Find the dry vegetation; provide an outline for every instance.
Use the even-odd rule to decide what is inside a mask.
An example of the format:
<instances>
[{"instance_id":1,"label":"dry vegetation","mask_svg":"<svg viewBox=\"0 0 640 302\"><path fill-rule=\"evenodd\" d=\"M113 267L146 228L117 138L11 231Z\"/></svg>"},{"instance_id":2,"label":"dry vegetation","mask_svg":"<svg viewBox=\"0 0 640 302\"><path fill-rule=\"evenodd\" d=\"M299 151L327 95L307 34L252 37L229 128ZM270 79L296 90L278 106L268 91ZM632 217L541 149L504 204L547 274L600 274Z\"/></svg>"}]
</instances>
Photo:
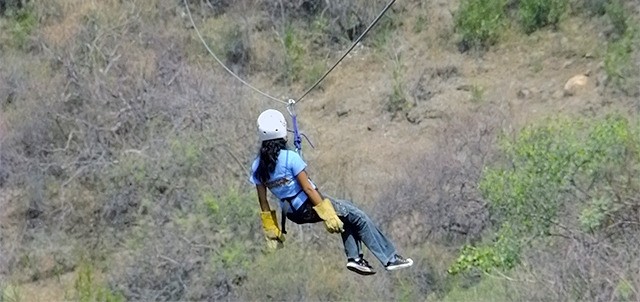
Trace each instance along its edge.
<instances>
[{"instance_id":1,"label":"dry vegetation","mask_svg":"<svg viewBox=\"0 0 640 302\"><path fill-rule=\"evenodd\" d=\"M79 0L20 1L0 0L0 301L247 300L409 300L450 301L565 300L638 301L640 288L638 253L640 143L637 113L640 103L638 3L620 0L572 0L564 4L551 0L399 1L368 37L315 92L298 105L301 126L318 148L304 147L311 173L327 194L350 198L372 215L416 264L412 269L363 279L345 270L339 240L315 226L291 226L286 246L276 252L265 250L254 192L246 178L255 150L254 119L261 110L281 106L250 92L217 66L195 35L182 0L91 1ZM316 80L375 16L387 1L245 0L187 0L190 9L207 42L234 71L278 98L294 97ZM561 89L570 76L587 72L590 84L569 95ZM562 137L538 135L556 116L568 116ZM519 194L499 186L502 175L508 175L529 194ZM625 123L609 123L601 117L616 112ZM506 228L510 217L520 217L523 227ZM578 163L585 158L594 165L586 173ZM529 170L528 159L546 168ZM489 24L483 11L495 13ZM583 147L577 138L593 143ZM559 171L551 176L538 171Z\"/></svg>"}]
</instances>

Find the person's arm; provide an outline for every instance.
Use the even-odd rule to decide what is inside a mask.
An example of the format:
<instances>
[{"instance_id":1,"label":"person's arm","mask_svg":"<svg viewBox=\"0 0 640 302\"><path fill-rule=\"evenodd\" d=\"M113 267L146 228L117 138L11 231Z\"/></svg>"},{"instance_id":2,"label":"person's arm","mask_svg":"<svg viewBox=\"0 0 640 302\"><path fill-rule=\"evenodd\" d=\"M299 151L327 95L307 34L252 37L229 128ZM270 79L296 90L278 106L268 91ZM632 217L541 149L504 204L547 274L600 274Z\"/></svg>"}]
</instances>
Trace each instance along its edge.
<instances>
[{"instance_id":1,"label":"person's arm","mask_svg":"<svg viewBox=\"0 0 640 302\"><path fill-rule=\"evenodd\" d=\"M324 222L327 230L332 233L340 233L344 231L343 227L343 223L337 215L330 200L322 197L310 181L306 172L303 169L296 177L297 180L305 193L312 204L314 209L318 215Z\"/></svg>"},{"instance_id":2,"label":"person's arm","mask_svg":"<svg viewBox=\"0 0 640 302\"><path fill-rule=\"evenodd\" d=\"M302 189L308 197L314 207L319 204L323 201L322 197L317 190L309 180L307 173L303 170L296 177L296 178Z\"/></svg>"},{"instance_id":3,"label":"person's arm","mask_svg":"<svg viewBox=\"0 0 640 302\"><path fill-rule=\"evenodd\" d=\"M256 187L259 202L261 210L261 218L263 227L266 237L270 240L275 240L281 242L281 243L285 241L285 238L278 226L277 223L275 211L271 211L267 198L267 190L265 186L261 184L257 184Z\"/></svg>"},{"instance_id":4,"label":"person's arm","mask_svg":"<svg viewBox=\"0 0 640 302\"><path fill-rule=\"evenodd\" d=\"M262 212L269 212L270 210L269 204L267 198L267 187L261 184L257 184L256 187L258 198L258 199L260 206Z\"/></svg>"}]
</instances>

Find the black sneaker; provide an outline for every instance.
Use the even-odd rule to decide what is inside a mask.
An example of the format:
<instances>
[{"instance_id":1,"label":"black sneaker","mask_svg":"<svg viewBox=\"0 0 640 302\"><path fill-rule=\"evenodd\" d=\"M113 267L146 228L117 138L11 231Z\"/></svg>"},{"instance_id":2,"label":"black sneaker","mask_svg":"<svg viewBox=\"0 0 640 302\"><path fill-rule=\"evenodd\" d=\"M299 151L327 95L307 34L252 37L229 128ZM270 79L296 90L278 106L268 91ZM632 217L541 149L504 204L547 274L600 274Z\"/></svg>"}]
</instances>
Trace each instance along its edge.
<instances>
[{"instance_id":1,"label":"black sneaker","mask_svg":"<svg viewBox=\"0 0 640 302\"><path fill-rule=\"evenodd\" d=\"M386 270L390 271L408 267L412 266L413 262L413 260L409 258L406 259L401 256L397 254L396 254L392 260L388 262L386 266L385 267Z\"/></svg>"},{"instance_id":2,"label":"black sneaker","mask_svg":"<svg viewBox=\"0 0 640 302\"><path fill-rule=\"evenodd\" d=\"M353 258L348 259L347 268L352 271L359 274L364 275L372 275L376 273L366 260L361 257L357 259L351 259Z\"/></svg>"}]
</instances>

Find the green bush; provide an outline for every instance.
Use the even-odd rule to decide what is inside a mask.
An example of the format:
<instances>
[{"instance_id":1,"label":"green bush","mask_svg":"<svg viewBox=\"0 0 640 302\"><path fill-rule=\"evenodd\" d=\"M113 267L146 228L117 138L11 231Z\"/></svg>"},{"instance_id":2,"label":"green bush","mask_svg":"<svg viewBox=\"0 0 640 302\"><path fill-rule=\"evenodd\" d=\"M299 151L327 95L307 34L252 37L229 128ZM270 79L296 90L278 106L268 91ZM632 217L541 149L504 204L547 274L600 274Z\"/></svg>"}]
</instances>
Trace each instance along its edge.
<instances>
[{"instance_id":1,"label":"green bush","mask_svg":"<svg viewBox=\"0 0 640 302\"><path fill-rule=\"evenodd\" d=\"M72 298L72 300L83 302L101 301L108 302L121 302L125 301L124 297L120 293L111 291L111 290L97 281L94 274L94 269L89 263L82 263L78 269L77 274L74 284L75 294Z\"/></svg>"},{"instance_id":2,"label":"green bush","mask_svg":"<svg viewBox=\"0 0 640 302\"><path fill-rule=\"evenodd\" d=\"M615 209L612 202L611 198L605 197L601 197L599 198L595 198L583 209L578 218L583 230L587 232L592 232L596 231L602 227L605 222L607 218Z\"/></svg>"},{"instance_id":3,"label":"green bush","mask_svg":"<svg viewBox=\"0 0 640 302\"><path fill-rule=\"evenodd\" d=\"M619 37L623 37L627 31L628 27L628 21L629 15L622 3L618 0L613 0L605 6L605 11L611 22L614 28L614 33Z\"/></svg>"},{"instance_id":4,"label":"green bush","mask_svg":"<svg viewBox=\"0 0 640 302\"><path fill-rule=\"evenodd\" d=\"M588 14L592 15L596 15L600 16L605 14L606 10L606 7L608 3L608 0L583 0L582 7Z\"/></svg>"},{"instance_id":5,"label":"green bush","mask_svg":"<svg viewBox=\"0 0 640 302\"><path fill-rule=\"evenodd\" d=\"M452 266L448 269L448 273L454 275L474 269L478 269L484 272L490 272L495 269L508 270L514 268L520 261L519 257L521 249L518 243L514 241L511 233L511 229L507 224L503 224L495 241L490 244L477 246L469 245L465 245L461 250L460 255Z\"/></svg>"},{"instance_id":6,"label":"green bush","mask_svg":"<svg viewBox=\"0 0 640 302\"><path fill-rule=\"evenodd\" d=\"M554 26L558 24L562 15L565 11L567 6L567 0L521 0L519 6L519 20L523 28L526 33L531 33L545 26L550 25Z\"/></svg>"},{"instance_id":7,"label":"green bush","mask_svg":"<svg viewBox=\"0 0 640 302\"><path fill-rule=\"evenodd\" d=\"M386 14L371 30L368 35L370 37L365 37L364 40L365 44L368 41L372 44L374 48L379 50L384 49L387 44L391 41L397 28L402 25L401 19L400 15L390 10ZM354 40L358 37L355 35Z\"/></svg>"},{"instance_id":8,"label":"green bush","mask_svg":"<svg viewBox=\"0 0 640 302\"><path fill-rule=\"evenodd\" d=\"M7 44L20 49L24 49L26 47L28 39L34 29L36 28L38 21L34 11L29 7L25 7L20 9L7 11L6 15L7 15L9 22L4 26L0 26L0 30L10 32L10 39Z\"/></svg>"},{"instance_id":9,"label":"green bush","mask_svg":"<svg viewBox=\"0 0 640 302\"><path fill-rule=\"evenodd\" d=\"M127 239L127 256L120 265L120 270L114 269L109 271L112 286L119 289L127 300L143 300L149 297L155 297L161 301L175 301L234 300L235 290L244 285L248 273L255 264L254 260L261 255L264 241L257 216L255 196L232 189L226 192L217 192L211 189L207 183L195 181L186 184L180 202L195 204L190 208L170 205L163 205L157 199L148 206L155 207L148 212L156 214L140 217Z\"/></svg>"},{"instance_id":10,"label":"green bush","mask_svg":"<svg viewBox=\"0 0 640 302\"><path fill-rule=\"evenodd\" d=\"M402 60L398 54L394 58L394 65L392 77L392 90L388 98L387 106L387 110L395 116L399 112L403 111L409 108L411 104L408 102L404 79L405 69L403 65Z\"/></svg>"},{"instance_id":11,"label":"green bush","mask_svg":"<svg viewBox=\"0 0 640 302\"><path fill-rule=\"evenodd\" d=\"M638 204L633 197L638 191L636 180L640 172L640 143L638 129L630 124L625 118L614 116L601 120L592 121L576 120L555 120L542 127L524 129L514 141L503 141L502 147L508 159L505 167L489 167L482 176L479 186L490 206L491 212L499 227L495 240L486 246L466 247L458 260L450 269L451 274L474 268L489 271L494 268L512 268L519 260L522 250L537 239L548 237L552 233L572 228L576 233L582 229L589 231L608 231L607 226L627 220L625 213ZM577 217L563 223L558 222L567 217Z\"/></svg>"},{"instance_id":12,"label":"green bush","mask_svg":"<svg viewBox=\"0 0 640 302\"><path fill-rule=\"evenodd\" d=\"M305 52L305 49L302 43L303 39L302 38L293 25L288 25L285 30L283 42L288 59L289 72L294 74L298 74L302 68L303 64L303 56Z\"/></svg>"},{"instance_id":13,"label":"green bush","mask_svg":"<svg viewBox=\"0 0 640 302\"><path fill-rule=\"evenodd\" d=\"M239 71L245 71L251 60L251 48L248 39L240 26L233 26L224 33L222 45L224 54L226 59L226 62L230 67Z\"/></svg>"},{"instance_id":14,"label":"green bush","mask_svg":"<svg viewBox=\"0 0 640 302\"><path fill-rule=\"evenodd\" d=\"M605 56L604 63L604 68L606 73L609 78L611 84L629 94L638 89L633 79L638 75L639 69L637 65L633 64L633 57L634 49L639 44L635 35L635 30L627 30L626 32L619 40L609 43Z\"/></svg>"},{"instance_id":15,"label":"green bush","mask_svg":"<svg viewBox=\"0 0 640 302\"><path fill-rule=\"evenodd\" d=\"M513 296L509 290L513 288L513 284L509 281L505 279L493 278L484 278L473 286L456 284L447 294L440 298L432 301L451 302L478 301L490 301L494 302L507 301L525 301L528 297Z\"/></svg>"},{"instance_id":16,"label":"green bush","mask_svg":"<svg viewBox=\"0 0 640 302\"><path fill-rule=\"evenodd\" d=\"M311 87L317 80L321 78L326 71L327 67L326 67L324 62L317 62L312 63L305 66L303 78L302 80L305 87ZM321 88L323 87L323 82L321 82L318 87Z\"/></svg>"},{"instance_id":17,"label":"green bush","mask_svg":"<svg viewBox=\"0 0 640 302\"><path fill-rule=\"evenodd\" d=\"M495 43L500 35L505 24L506 12L505 12L507 0L465 0L461 2L460 7L455 17L455 29L461 36L461 49L465 50L471 48L475 48L479 47L484 48L489 46Z\"/></svg>"},{"instance_id":18,"label":"green bush","mask_svg":"<svg viewBox=\"0 0 640 302\"><path fill-rule=\"evenodd\" d=\"M19 288L15 286L9 284L7 285L0 286L0 301L3 302L18 302L23 301L23 296Z\"/></svg>"}]
</instances>

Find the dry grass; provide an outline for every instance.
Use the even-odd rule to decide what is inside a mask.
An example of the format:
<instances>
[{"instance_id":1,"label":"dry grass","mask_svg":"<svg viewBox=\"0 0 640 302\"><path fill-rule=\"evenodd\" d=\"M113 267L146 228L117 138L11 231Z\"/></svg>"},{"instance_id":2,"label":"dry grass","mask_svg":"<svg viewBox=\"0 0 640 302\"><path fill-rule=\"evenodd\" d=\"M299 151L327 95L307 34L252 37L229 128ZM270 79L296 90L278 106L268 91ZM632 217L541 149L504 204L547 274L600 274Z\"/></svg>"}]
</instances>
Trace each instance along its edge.
<instances>
[{"instance_id":1,"label":"dry grass","mask_svg":"<svg viewBox=\"0 0 640 302\"><path fill-rule=\"evenodd\" d=\"M69 41L78 34L82 26L82 19L86 17L91 12L108 9L113 6L106 6L100 2L76 0L77 1L52 1L50 8L45 9L42 13L48 13L50 19L41 31L44 41L51 47L58 49L73 42Z\"/></svg>"},{"instance_id":2,"label":"dry grass","mask_svg":"<svg viewBox=\"0 0 640 302\"><path fill-rule=\"evenodd\" d=\"M493 158L495 137L503 130L508 134L530 121L560 111L581 112L602 110L604 90L592 91L579 98L553 98L554 94L572 74L592 70L597 78L602 44L597 34L580 35L583 26L597 32L601 25L576 17L562 24L558 32L544 32L525 37L510 32L494 51L479 55L458 54L451 28L457 1L445 1L397 3L388 27L373 34L347 58L321 86L298 105L301 127L319 149L304 148L313 179L330 195L350 198L377 218L405 254L416 259L416 268L397 274L380 273L365 283L344 269L340 242L317 226L293 228L285 250L289 256L261 254L261 240L252 188L246 183L247 167L255 154L254 119L261 110L279 106L252 93L225 74L206 53L189 24L180 1L54 1L32 4L39 22L22 49L8 47L9 32L0 33L0 186L0 285L15 284L31 297L62 298L81 259L90 259L103 274L106 287L131 299L178 300L182 299L399 300L445 299L456 284L444 273L459 244L479 239L489 226L486 209L474 186L484 165ZM325 20L299 6L302 1L284 1L283 11L273 1L190 1L192 12L207 41L227 60L224 49L239 38L249 59L240 70L252 83L278 97L297 97L307 86L304 81L283 81L287 57L283 43L284 29L292 24L299 30L298 43L303 50L301 79L314 77L313 63L327 67L349 43L349 32L372 19L386 1L318 2ZM393 82L406 93L410 105L394 117L385 109ZM234 200L250 212L211 210ZM549 266L522 275L561 275ZM638 277L631 273L615 281L637 287ZM519 99L516 92L525 88L534 91L531 98ZM541 283L517 288L520 293L546 287ZM596 256L577 247L563 246L585 257ZM553 288L551 298L563 298L563 288ZM0 26L9 26L11 20L0 17ZM402 71L402 77L394 77L393 65ZM482 93L475 95L470 87L482 87ZM238 192L243 198L229 197L228 191ZM292 284L299 290L281 293ZM533 259L552 256L544 251ZM226 34L239 29L239 37ZM622 269L616 266L607 276ZM620 105L630 100L620 97Z\"/></svg>"}]
</instances>

